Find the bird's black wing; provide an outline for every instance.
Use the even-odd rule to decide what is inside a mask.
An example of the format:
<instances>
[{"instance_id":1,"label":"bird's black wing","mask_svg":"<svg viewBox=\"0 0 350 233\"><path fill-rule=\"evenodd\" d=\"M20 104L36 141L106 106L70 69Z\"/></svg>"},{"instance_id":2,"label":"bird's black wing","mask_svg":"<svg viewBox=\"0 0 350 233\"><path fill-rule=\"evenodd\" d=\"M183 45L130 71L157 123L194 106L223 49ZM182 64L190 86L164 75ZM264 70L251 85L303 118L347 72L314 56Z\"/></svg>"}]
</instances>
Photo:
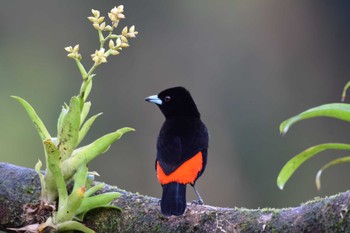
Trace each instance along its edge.
<instances>
[{"instance_id":1,"label":"bird's black wing","mask_svg":"<svg viewBox=\"0 0 350 233\"><path fill-rule=\"evenodd\" d=\"M165 174L168 175L175 171L180 165L201 151L205 152L204 165L206 164L206 159L208 143L208 133L206 128L204 124L199 120L198 122L191 122L191 125L188 125L187 131L182 132L178 132L177 130L169 132L167 125L163 125L161 132L159 135L157 143L157 160L162 168ZM186 123L182 123L182 125L187 125Z\"/></svg>"}]
</instances>

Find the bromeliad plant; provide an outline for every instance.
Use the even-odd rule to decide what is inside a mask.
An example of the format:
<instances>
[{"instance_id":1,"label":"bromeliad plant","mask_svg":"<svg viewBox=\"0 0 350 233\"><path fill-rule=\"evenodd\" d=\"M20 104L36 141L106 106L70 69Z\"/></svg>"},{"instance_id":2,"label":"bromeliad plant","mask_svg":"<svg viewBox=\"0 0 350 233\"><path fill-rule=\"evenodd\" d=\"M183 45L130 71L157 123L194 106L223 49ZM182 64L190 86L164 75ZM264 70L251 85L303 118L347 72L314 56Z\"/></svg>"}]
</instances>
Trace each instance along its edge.
<instances>
[{"instance_id":1,"label":"bromeliad plant","mask_svg":"<svg viewBox=\"0 0 350 233\"><path fill-rule=\"evenodd\" d=\"M71 231L76 230L84 232L95 232L78 221L83 219L85 213L92 209L101 207L116 208L109 204L121 195L115 192L93 195L104 187L103 182L91 187L92 179L87 167L90 161L107 151L112 143L119 139L126 132L133 131L132 128L125 127L106 135L83 147L78 147L89 130L95 120L101 113L95 115L86 120L88 114L91 107L91 102L87 101L91 88L95 69L106 61L110 55L118 55L125 48L129 47L129 39L135 37L138 33L133 26L122 29L121 34L113 33L120 21L125 18L123 4L113 9L107 14L112 23L108 26L98 10L92 10L92 16L88 18L98 32L100 47L91 57L94 63L88 72L81 63L82 57L79 51L79 45L64 48L68 53L68 57L74 59L83 79L79 94L71 98L69 105L65 104L58 119L57 126L57 137L52 137L31 105L21 97L13 96L24 108L33 122L42 141L45 153L46 171L42 174L41 170L42 164L40 159L34 168L39 176L41 185L41 193L40 204L27 206L25 215L30 225L15 230L33 232L44 232L49 228L55 231ZM70 194L67 188L67 182L73 182L73 188ZM104 48L107 40L108 44L108 49ZM46 216L34 216L44 214Z\"/></svg>"},{"instance_id":2,"label":"bromeliad plant","mask_svg":"<svg viewBox=\"0 0 350 233\"><path fill-rule=\"evenodd\" d=\"M331 103L312 108L301 113L288 119L281 123L280 128L281 134L286 134L290 127L297 122L307 119L311 118L320 117L328 117L350 122L350 104L342 103ZM286 183L293 174L302 164L315 155L323 151L328 150L350 150L350 144L338 143L327 143L323 144L320 144L307 149L295 156L287 162L281 170L278 176L277 180L277 184L280 189L282 189ZM318 189L322 188L321 187L321 175L323 171L331 166L342 163L350 162L350 156L346 156L331 161L325 165L317 172L315 182ZM344 102L348 88L350 87L350 80L345 86L343 90L342 97L342 102Z\"/></svg>"}]
</instances>

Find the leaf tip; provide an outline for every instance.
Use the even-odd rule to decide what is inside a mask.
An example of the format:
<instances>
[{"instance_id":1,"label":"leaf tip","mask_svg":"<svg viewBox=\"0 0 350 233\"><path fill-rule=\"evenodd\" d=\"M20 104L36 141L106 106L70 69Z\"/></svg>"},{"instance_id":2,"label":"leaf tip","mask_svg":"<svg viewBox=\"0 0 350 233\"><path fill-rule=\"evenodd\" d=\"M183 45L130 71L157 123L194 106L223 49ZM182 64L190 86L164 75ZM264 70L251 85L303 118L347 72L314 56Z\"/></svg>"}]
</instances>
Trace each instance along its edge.
<instances>
[{"instance_id":1,"label":"leaf tip","mask_svg":"<svg viewBox=\"0 0 350 233\"><path fill-rule=\"evenodd\" d=\"M279 176L277 179L277 185L279 189L283 191L284 185L285 184L282 180L281 182L281 178Z\"/></svg>"},{"instance_id":2,"label":"leaf tip","mask_svg":"<svg viewBox=\"0 0 350 233\"><path fill-rule=\"evenodd\" d=\"M280 184L279 183L278 188L282 191L283 191L284 185Z\"/></svg>"},{"instance_id":3,"label":"leaf tip","mask_svg":"<svg viewBox=\"0 0 350 233\"><path fill-rule=\"evenodd\" d=\"M344 93L341 98L341 102L345 102L346 95L345 97Z\"/></svg>"},{"instance_id":4,"label":"leaf tip","mask_svg":"<svg viewBox=\"0 0 350 233\"><path fill-rule=\"evenodd\" d=\"M321 179L322 169L318 171L316 175L315 181L316 185L318 191L320 191L321 187Z\"/></svg>"},{"instance_id":5,"label":"leaf tip","mask_svg":"<svg viewBox=\"0 0 350 233\"><path fill-rule=\"evenodd\" d=\"M119 129L118 132L119 130L123 133L134 131L137 131L133 128L129 127L126 127Z\"/></svg>"},{"instance_id":6,"label":"leaf tip","mask_svg":"<svg viewBox=\"0 0 350 233\"><path fill-rule=\"evenodd\" d=\"M13 95L10 96L10 97L16 100L19 100L20 98L20 97Z\"/></svg>"},{"instance_id":7,"label":"leaf tip","mask_svg":"<svg viewBox=\"0 0 350 233\"><path fill-rule=\"evenodd\" d=\"M283 136L288 132L289 128L288 126L284 127L281 126L280 128L280 132L281 136Z\"/></svg>"},{"instance_id":8,"label":"leaf tip","mask_svg":"<svg viewBox=\"0 0 350 233\"><path fill-rule=\"evenodd\" d=\"M41 166L42 168L42 163L40 159L38 159L38 161L35 166L35 170L38 172L40 172Z\"/></svg>"}]
</instances>

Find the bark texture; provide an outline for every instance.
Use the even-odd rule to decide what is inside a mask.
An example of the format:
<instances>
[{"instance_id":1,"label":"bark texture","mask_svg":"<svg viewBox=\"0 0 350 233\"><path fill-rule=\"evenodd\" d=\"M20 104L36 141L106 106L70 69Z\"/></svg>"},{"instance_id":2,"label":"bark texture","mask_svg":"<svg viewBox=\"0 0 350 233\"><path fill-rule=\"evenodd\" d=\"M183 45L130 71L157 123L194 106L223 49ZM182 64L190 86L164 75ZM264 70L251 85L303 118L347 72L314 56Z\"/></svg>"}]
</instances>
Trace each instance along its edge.
<instances>
[{"instance_id":1,"label":"bark texture","mask_svg":"<svg viewBox=\"0 0 350 233\"><path fill-rule=\"evenodd\" d=\"M107 185L103 191L117 191L124 194L113 203L124 210L120 211L113 209L97 209L88 213L83 223L98 232L102 233L125 232L350 232L350 191L329 197L315 199L297 207L281 209L260 209L226 208L216 207L205 205L189 205L184 215L180 217L164 217L160 212L158 203L159 199L128 192L113 186ZM40 191L39 180L34 170L4 163L0 163L0 230L6 231L6 228L22 227L25 223L22 215L24 204L38 202Z\"/></svg>"}]
</instances>

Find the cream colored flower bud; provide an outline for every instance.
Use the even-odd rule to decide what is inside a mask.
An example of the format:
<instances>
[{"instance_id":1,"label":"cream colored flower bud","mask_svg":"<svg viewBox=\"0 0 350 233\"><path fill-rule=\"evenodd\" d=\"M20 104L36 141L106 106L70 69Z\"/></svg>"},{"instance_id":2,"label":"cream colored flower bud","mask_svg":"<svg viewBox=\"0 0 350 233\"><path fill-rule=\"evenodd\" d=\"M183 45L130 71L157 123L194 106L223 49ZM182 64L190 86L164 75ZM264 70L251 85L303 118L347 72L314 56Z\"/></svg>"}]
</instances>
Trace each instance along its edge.
<instances>
[{"instance_id":1,"label":"cream colored flower bud","mask_svg":"<svg viewBox=\"0 0 350 233\"><path fill-rule=\"evenodd\" d=\"M92 59L96 64L100 64L102 62L100 62L98 57L92 57Z\"/></svg>"},{"instance_id":2,"label":"cream colored flower bud","mask_svg":"<svg viewBox=\"0 0 350 233\"><path fill-rule=\"evenodd\" d=\"M72 46L69 46L64 48L67 52L72 52L73 50Z\"/></svg>"},{"instance_id":3,"label":"cream colored flower bud","mask_svg":"<svg viewBox=\"0 0 350 233\"><path fill-rule=\"evenodd\" d=\"M116 46L115 47L117 48L121 47L122 43L121 39L119 38L117 38L116 42Z\"/></svg>"},{"instance_id":4,"label":"cream colored flower bud","mask_svg":"<svg viewBox=\"0 0 350 233\"><path fill-rule=\"evenodd\" d=\"M124 5L119 5L118 8L119 11L122 12L124 11Z\"/></svg>"},{"instance_id":5,"label":"cream colored flower bud","mask_svg":"<svg viewBox=\"0 0 350 233\"><path fill-rule=\"evenodd\" d=\"M120 54L119 51L115 50L112 50L111 53L111 55L119 55Z\"/></svg>"},{"instance_id":6,"label":"cream colored flower bud","mask_svg":"<svg viewBox=\"0 0 350 233\"><path fill-rule=\"evenodd\" d=\"M131 38L137 37L135 36L139 33L136 31L135 30L135 26L134 25L130 27L129 31L126 35L126 37Z\"/></svg>"},{"instance_id":7,"label":"cream colored flower bud","mask_svg":"<svg viewBox=\"0 0 350 233\"><path fill-rule=\"evenodd\" d=\"M127 43L128 43L128 39L124 36L119 37L121 38L122 42Z\"/></svg>"},{"instance_id":8,"label":"cream colored flower bud","mask_svg":"<svg viewBox=\"0 0 350 233\"><path fill-rule=\"evenodd\" d=\"M69 53L67 56L70 58L74 58L75 57L75 53Z\"/></svg>"},{"instance_id":9,"label":"cream colored flower bud","mask_svg":"<svg viewBox=\"0 0 350 233\"><path fill-rule=\"evenodd\" d=\"M128 33L127 36L128 38L132 38L136 37L135 33Z\"/></svg>"},{"instance_id":10,"label":"cream colored flower bud","mask_svg":"<svg viewBox=\"0 0 350 233\"><path fill-rule=\"evenodd\" d=\"M111 10L108 14L108 16L111 20L112 21L112 25L113 27L117 27L118 23L118 22L120 19L124 19L125 17L125 15L123 13L124 6L123 5L119 5L121 6L115 7L112 9Z\"/></svg>"},{"instance_id":11,"label":"cream colored flower bud","mask_svg":"<svg viewBox=\"0 0 350 233\"><path fill-rule=\"evenodd\" d=\"M92 59L95 63L96 64L98 65L102 63L106 63L107 61L105 53L105 49L103 48L99 49L101 50L96 50L94 54L91 55Z\"/></svg>"},{"instance_id":12,"label":"cream colored flower bud","mask_svg":"<svg viewBox=\"0 0 350 233\"><path fill-rule=\"evenodd\" d=\"M106 57L101 57L100 59L100 63L106 63L107 61Z\"/></svg>"},{"instance_id":13,"label":"cream colored flower bud","mask_svg":"<svg viewBox=\"0 0 350 233\"><path fill-rule=\"evenodd\" d=\"M99 29L101 30L105 30L105 25L106 25L104 21L103 23L99 25Z\"/></svg>"},{"instance_id":14,"label":"cream colored flower bud","mask_svg":"<svg viewBox=\"0 0 350 233\"><path fill-rule=\"evenodd\" d=\"M113 14L118 14L118 12L119 12L117 7L113 7L115 8L112 8L110 12Z\"/></svg>"},{"instance_id":15,"label":"cream colored flower bud","mask_svg":"<svg viewBox=\"0 0 350 233\"><path fill-rule=\"evenodd\" d=\"M115 47L114 41L112 40L110 40L109 43L109 47L110 49L114 49Z\"/></svg>"},{"instance_id":16,"label":"cream colored flower bud","mask_svg":"<svg viewBox=\"0 0 350 233\"><path fill-rule=\"evenodd\" d=\"M109 32L113 31L113 27L109 25L108 24L105 28L106 31L111 31Z\"/></svg>"},{"instance_id":17,"label":"cream colored flower bud","mask_svg":"<svg viewBox=\"0 0 350 233\"><path fill-rule=\"evenodd\" d=\"M108 13L108 17L109 17L111 21L115 21L115 15L112 13Z\"/></svg>"},{"instance_id":18,"label":"cream colored flower bud","mask_svg":"<svg viewBox=\"0 0 350 233\"><path fill-rule=\"evenodd\" d=\"M89 21L93 23L97 22L96 21L96 18L91 16L87 18L89 19Z\"/></svg>"},{"instance_id":19,"label":"cream colored flower bud","mask_svg":"<svg viewBox=\"0 0 350 233\"><path fill-rule=\"evenodd\" d=\"M128 28L129 27L125 26L122 31L122 35L125 36L128 32Z\"/></svg>"},{"instance_id":20,"label":"cream colored flower bud","mask_svg":"<svg viewBox=\"0 0 350 233\"><path fill-rule=\"evenodd\" d=\"M92 9L92 14L96 17L94 18L99 18L100 16L100 11Z\"/></svg>"},{"instance_id":21,"label":"cream colored flower bud","mask_svg":"<svg viewBox=\"0 0 350 233\"><path fill-rule=\"evenodd\" d=\"M118 20L114 22L113 22L112 26L115 28L117 28L118 24L119 24L119 20Z\"/></svg>"},{"instance_id":22,"label":"cream colored flower bud","mask_svg":"<svg viewBox=\"0 0 350 233\"><path fill-rule=\"evenodd\" d=\"M97 23L99 23L99 24L103 22L105 18L106 17L100 17L97 19Z\"/></svg>"},{"instance_id":23,"label":"cream colored flower bud","mask_svg":"<svg viewBox=\"0 0 350 233\"><path fill-rule=\"evenodd\" d=\"M77 53L79 50L79 44L78 44L74 46L73 51L75 53Z\"/></svg>"},{"instance_id":24,"label":"cream colored flower bud","mask_svg":"<svg viewBox=\"0 0 350 233\"><path fill-rule=\"evenodd\" d=\"M122 43L121 46L122 48L126 48L130 46L129 45L128 43Z\"/></svg>"},{"instance_id":25,"label":"cream colored flower bud","mask_svg":"<svg viewBox=\"0 0 350 233\"><path fill-rule=\"evenodd\" d=\"M98 23L94 23L93 26L96 30L100 30L99 25Z\"/></svg>"}]
</instances>

